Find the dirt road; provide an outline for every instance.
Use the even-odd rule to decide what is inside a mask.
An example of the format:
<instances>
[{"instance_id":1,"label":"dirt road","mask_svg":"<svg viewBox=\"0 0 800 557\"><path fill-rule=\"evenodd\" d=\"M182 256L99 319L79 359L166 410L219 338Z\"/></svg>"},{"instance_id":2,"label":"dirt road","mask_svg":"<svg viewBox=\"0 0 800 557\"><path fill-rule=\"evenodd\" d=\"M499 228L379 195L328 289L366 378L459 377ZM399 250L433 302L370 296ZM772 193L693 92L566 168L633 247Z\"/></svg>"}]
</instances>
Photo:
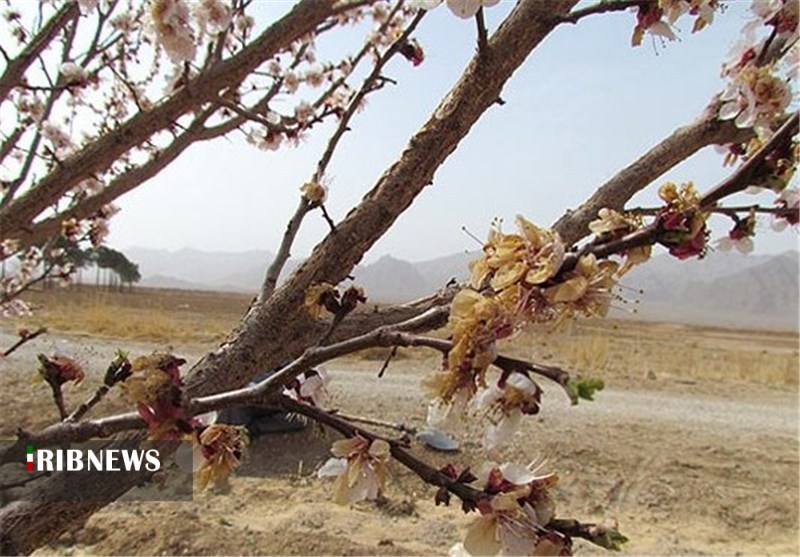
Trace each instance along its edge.
<instances>
[{"instance_id":1,"label":"dirt road","mask_svg":"<svg viewBox=\"0 0 800 557\"><path fill-rule=\"evenodd\" d=\"M798 398L794 387L770 387L735 381L703 381L663 378L613 381L593 402L571 407L557 386L545 384L543 411L523 424L506 459L525 463L542 456L561 478L555 493L559 516L614 523L631 539L622 553L670 555L695 554L798 554ZM254 443L248 460L233 479L229 493L203 493L189 503L116 502L94 516L81 528L40 553L87 554L445 554L471 519L456 508L433 507L433 491L396 465L386 504L364 503L346 509L331 502L332 486L313 477L336 436L309 431L261 438ZM338 362L331 366L333 400L342 411L421 426L426 408L418 385L436 361L396 361L381 381L374 376L381 363L358 361ZM3 390L2 427L7 435L18 425L37 426L52 421L53 408L45 391L30 386L31 362L37 350L50 350L53 339L32 344L4 361L0 386ZM77 402L96 385L103 363L116 347L116 343L97 340L85 354L92 374L68 399ZM436 464L479 465L481 455L476 429L468 430L462 452L451 457L417 448L418 454ZM201 347L186 346L175 349L189 360L201 354ZM605 554L603 550L578 542L577 554ZM137 351L154 348L150 344L127 345ZM125 407L120 401L111 400L108 411ZM59 340L86 346L85 339Z\"/></svg>"}]
</instances>

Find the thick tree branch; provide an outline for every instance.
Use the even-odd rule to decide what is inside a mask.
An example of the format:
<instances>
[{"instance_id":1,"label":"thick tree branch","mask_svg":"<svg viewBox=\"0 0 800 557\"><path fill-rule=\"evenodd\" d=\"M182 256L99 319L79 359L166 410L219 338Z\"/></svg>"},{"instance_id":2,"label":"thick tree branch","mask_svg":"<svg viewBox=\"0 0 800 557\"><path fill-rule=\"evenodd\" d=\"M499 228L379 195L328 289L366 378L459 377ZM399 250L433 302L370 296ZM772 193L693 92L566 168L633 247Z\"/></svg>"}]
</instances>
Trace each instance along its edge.
<instances>
[{"instance_id":1,"label":"thick tree branch","mask_svg":"<svg viewBox=\"0 0 800 557\"><path fill-rule=\"evenodd\" d=\"M29 67L46 48L62 29L71 21L78 17L80 13L77 2L67 2L51 18L16 58L8 64L0 80L0 102L4 101L12 89L22 82L22 78Z\"/></svg>"}]
</instances>

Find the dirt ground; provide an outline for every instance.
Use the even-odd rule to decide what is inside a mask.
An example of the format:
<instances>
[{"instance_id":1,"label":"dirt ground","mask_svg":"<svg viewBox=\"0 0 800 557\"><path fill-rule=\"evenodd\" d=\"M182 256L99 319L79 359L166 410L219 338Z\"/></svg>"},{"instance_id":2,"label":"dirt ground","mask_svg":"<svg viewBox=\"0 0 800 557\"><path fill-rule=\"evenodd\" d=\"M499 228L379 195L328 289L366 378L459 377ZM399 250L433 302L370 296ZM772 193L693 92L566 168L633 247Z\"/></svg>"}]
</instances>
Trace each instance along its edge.
<instances>
[{"instance_id":1,"label":"dirt ground","mask_svg":"<svg viewBox=\"0 0 800 557\"><path fill-rule=\"evenodd\" d=\"M626 364L627 373L616 373L610 362L600 368L609 386L592 401L572 408L558 387L542 381L545 392L543 412L524 423L507 457L521 463L544 457L561 478L555 493L559 516L614 524L630 539L622 554L677 555L800 554L798 539L798 412L796 335L708 330L694 333L696 351L712 360L727 350L746 348L755 354L782 355L790 359L779 375L787 381L745 381L738 372L728 379L704 378L682 366L679 340L671 367ZM386 501L342 507L332 503L332 484L314 477L336 435L310 428L303 432L262 437L254 442L247 460L232 479L229 492L197 493L191 503L116 502L90 518L87 523L36 554L220 554L367 555L446 554L471 519L457 507L434 507L433 491L395 463ZM33 429L53 421L55 411L45 386L30 384L36 353L56 350L79 355L91 371L84 383L66 394L74 405L96 388L105 364L118 346L138 355L163 345L87 337L46 335L1 361L0 436L9 437L19 425ZM425 404L418 384L437 364L433 358L395 360L382 380L375 377L382 362L362 358L330 363L334 404L344 412L419 426L424 422ZM448 456L417 447L414 452L434 463L479 464L479 442L466 440L459 454ZM192 362L210 347L198 344L173 345L172 350ZM605 550L577 541L576 555L607 554ZM102 414L122 410L126 406L113 395ZM551 350L552 344L530 348L533 353ZM564 362L578 362L575 357L563 356ZM613 334L622 338L634 329ZM8 329L1 344L9 345Z\"/></svg>"}]
</instances>

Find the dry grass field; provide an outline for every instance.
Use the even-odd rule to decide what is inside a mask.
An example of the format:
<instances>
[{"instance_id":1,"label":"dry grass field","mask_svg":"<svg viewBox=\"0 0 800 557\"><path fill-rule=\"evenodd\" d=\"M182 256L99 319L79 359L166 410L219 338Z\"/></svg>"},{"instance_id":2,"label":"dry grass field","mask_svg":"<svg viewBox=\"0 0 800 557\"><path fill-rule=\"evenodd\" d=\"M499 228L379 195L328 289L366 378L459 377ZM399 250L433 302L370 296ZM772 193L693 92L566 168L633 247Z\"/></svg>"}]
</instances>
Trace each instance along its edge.
<instances>
[{"instance_id":1,"label":"dry grass field","mask_svg":"<svg viewBox=\"0 0 800 557\"><path fill-rule=\"evenodd\" d=\"M610 321L576 323L560 332L532 328L508 342L503 351L604 379L608 387L592 402L570 408L559 388L545 383L544 410L518 433L508 458L523 462L543 456L562 479L556 492L560 515L618 524L631 539L623 554L798 554L798 334L695 327L677 324ZM396 465L386 501L343 508L331 503L331 486L313 477L336 435L311 429L300 433L263 437L254 442L248 459L232 480L229 492L198 493L191 503L116 502L92 517L83 527L67 534L41 554L339 554L358 555L443 554L459 538L470 519L454 508L433 507L433 491ZM22 320L0 320L0 349L12 344L16 327L48 326L49 331L0 362L0 434L10 436L19 425L34 429L52 422L56 414L45 386L31 383L37 352L63 351L83 359L89 371L85 381L65 392L69 404L78 404L98 386L103 369L116 348L129 349L133 356L168 347L191 363L218 344L247 308L249 295L140 289L120 294L83 289L32 293L36 315ZM402 351L381 380L375 378L385 353L374 349L329 363L334 404L343 411L421 426L426 408L419 381L439 364L437 355L427 351ZM416 448L419 455L438 464L476 462L480 455L478 437L466 435L460 454L447 456ZM126 404L112 393L97 414L126 410ZM578 555L607 553L578 542Z\"/></svg>"}]
</instances>

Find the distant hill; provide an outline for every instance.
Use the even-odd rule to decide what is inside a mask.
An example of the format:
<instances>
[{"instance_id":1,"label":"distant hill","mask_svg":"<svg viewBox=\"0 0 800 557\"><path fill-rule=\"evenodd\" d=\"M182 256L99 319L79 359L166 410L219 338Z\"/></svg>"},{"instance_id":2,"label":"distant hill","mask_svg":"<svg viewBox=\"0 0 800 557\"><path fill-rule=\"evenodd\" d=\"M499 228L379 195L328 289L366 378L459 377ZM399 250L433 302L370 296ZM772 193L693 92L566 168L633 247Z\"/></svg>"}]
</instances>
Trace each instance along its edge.
<instances>
[{"instance_id":1,"label":"distant hill","mask_svg":"<svg viewBox=\"0 0 800 557\"><path fill-rule=\"evenodd\" d=\"M646 264L635 268L622 279L622 296L632 301L638 300L636 317L732 327L747 327L798 330L799 285L800 263L797 251L776 255L743 255L736 253L712 252L703 260L679 261L665 254L656 256ZM130 259L139 264L143 285L176 288L257 292L273 254L266 251L252 251L239 253L207 252L186 249L175 252L148 249L132 248L124 252ZM478 256L479 252L453 254L441 258L415 263L385 256L371 264L357 266L353 273L357 284L365 288L370 300L391 302L411 300L428 294L442 287L452 278L463 282L469 275L468 263ZM301 261L290 259L281 277L289 276ZM632 316L618 310L614 316Z\"/></svg>"}]
</instances>

